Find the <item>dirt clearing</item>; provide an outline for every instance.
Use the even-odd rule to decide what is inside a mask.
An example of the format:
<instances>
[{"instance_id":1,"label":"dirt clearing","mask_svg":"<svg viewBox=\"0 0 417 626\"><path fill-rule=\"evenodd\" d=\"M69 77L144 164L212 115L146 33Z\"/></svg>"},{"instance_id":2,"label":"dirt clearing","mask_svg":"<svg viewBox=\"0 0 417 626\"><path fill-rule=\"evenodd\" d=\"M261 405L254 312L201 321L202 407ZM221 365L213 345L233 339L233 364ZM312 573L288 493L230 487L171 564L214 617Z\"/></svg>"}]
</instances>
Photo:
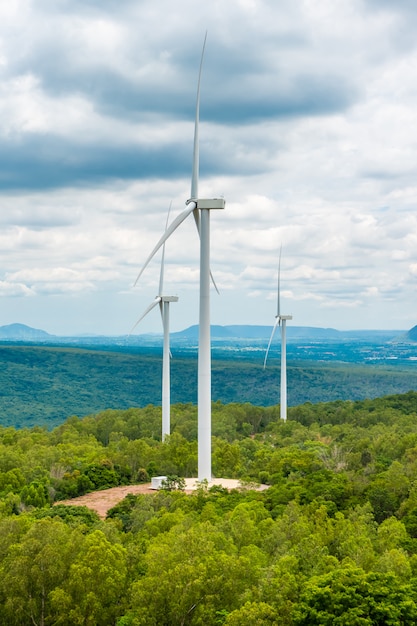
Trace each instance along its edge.
<instances>
[{"instance_id":1,"label":"dirt clearing","mask_svg":"<svg viewBox=\"0 0 417 626\"><path fill-rule=\"evenodd\" d=\"M155 493L155 489L151 489L151 483L144 484L121 486L89 493L79 497L63 501L55 502L56 505L60 504L76 506L85 506L94 511L103 519L106 517L108 511L122 500L129 494L137 495L138 494ZM239 480L218 478L208 483L208 487L215 485L221 486L230 490L232 489L247 488L259 490L267 489L268 485L252 485L248 487L240 483ZM185 478L185 492L190 493L197 488L199 483L197 478Z\"/></svg>"}]
</instances>

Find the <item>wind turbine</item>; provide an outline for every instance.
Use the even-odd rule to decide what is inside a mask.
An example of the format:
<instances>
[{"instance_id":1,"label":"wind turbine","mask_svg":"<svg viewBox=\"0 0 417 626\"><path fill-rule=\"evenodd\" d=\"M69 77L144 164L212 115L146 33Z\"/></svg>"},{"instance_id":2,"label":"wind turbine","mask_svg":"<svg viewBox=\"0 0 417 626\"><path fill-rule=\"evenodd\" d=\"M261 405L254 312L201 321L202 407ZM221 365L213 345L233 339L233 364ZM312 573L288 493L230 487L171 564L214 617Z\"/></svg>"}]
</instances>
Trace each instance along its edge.
<instances>
[{"instance_id":1,"label":"wind turbine","mask_svg":"<svg viewBox=\"0 0 417 626\"><path fill-rule=\"evenodd\" d=\"M200 482L204 480L211 481L212 477L211 472L211 353L210 320L210 210L225 209L225 200L216 198L212 199L199 199L198 194L199 164L199 119L201 75L207 34L203 46L200 63L198 80L194 132L193 158L190 199L186 201L187 208L173 220L148 257L137 278L137 282L150 261L159 249L187 217L193 213L200 237L200 276L199 299L199 336L198 359L198 478Z\"/></svg>"},{"instance_id":2,"label":"wind turbine","mask_svg":"<svg viewBox=\"0 0 417 626\"><path fill-rule=\"evenodd\" d=\"M159 286L158 293L154 300L146 309L140 318L135 324L130 332L132 332L136 327L152 309L159 305L162 320L163 330L163 355L162 378L162 441L164 441L166 436L170 434L170 342L169 319L169 306L171 302L178 302L178 296L169 296L163 295L164 268L165 254L165 245L163 245L161 261ZM170 205L166 222L166 229L167 227L171 206Z\"/></svg>"},{"instance_id":3,"label":"wind turbine","mask_svg":"<svg viewBox=\"0 0 417 626\"><path fill-rule=\"evenodd\" d=\"M280 311L280 281L281 259L282 247L281 245L279 256L278 275L277 298L277 313L275 317L276 320L270 337L264 360L264 369L265 369L270 348L277 326L281 325L281 370L280 393L280 418L286 422L287 416L287 388L286 365L286 324L287 320L292 320L292 315L283 315Z\"/></svg>"}]
</instances>

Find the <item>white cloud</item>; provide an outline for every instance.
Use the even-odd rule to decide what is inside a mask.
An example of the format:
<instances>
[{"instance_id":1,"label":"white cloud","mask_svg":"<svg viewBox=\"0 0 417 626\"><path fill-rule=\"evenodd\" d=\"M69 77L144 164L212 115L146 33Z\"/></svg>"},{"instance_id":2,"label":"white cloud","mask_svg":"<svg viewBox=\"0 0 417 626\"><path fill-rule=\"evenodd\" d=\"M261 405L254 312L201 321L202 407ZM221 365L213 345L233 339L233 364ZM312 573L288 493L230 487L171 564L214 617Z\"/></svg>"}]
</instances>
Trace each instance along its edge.
<instances>
[{"instance_id":1,"label":"white cloud","mask_svg":"<svg viewBox=\"0 0 417 626\"><path fill-rule=\"evenodd\" d=\"M140 268L163 230L168 206L173 203L172 220L183 208L190 191L194 103L200 51L206 28L208 37L202 84L200 142L200 196L225 196L226 210L212 215L212 270L222 294L212 304L216 323L272 323L277 276L278 252L282 244L282 292L286 308L294 313L293 323L348 328L352 326L404 328L414 326L417 265L417 223L415 174L417 90L414 79L417 57L414 36L417 14L408 3L384 4L369 0L305 2L236 0L196 6L191 0L178 0L175 13L167 0L137 2L29 2L19 0L1 6L0 85L0 292L11 322L25 311L26 323L47 329L59 317L61 330L86 332L89 322L103 332L127 333L131 303L136 313L154 297L159 278L159 256L149 266L135 289L131 288ZM191 218L179 228L166 247L166 288L180 297L172 322L175 330L197 320L198 238ZM160 330L158 316L145 321L142 330ZM73 313L84 301L85 315Z\"/></svg>"}]
</instances>

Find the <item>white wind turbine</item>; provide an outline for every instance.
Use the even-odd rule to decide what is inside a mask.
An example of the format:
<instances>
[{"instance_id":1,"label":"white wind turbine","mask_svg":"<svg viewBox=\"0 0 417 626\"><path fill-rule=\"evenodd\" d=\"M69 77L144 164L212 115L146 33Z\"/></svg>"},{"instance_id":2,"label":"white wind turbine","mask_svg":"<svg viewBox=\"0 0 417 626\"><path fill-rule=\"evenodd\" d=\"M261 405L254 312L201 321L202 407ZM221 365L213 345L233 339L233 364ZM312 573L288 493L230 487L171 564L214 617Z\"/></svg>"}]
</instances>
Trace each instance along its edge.
<instances>
[{"instance_id":1,"label":"white wind turbine","mask_svg":"<svg viewBox=\"0 0 417 626\"><path fill-rule=\"evenodd\" d=\"M199 323L198 372L198 481L212 480L211 469L211 353L210 318L210 211L216 209L225 209L225 199L199 199L198 194L199 162L199 124L200 90L201 74L206 40L205 36L200 63L197 92L194 134L193 159L190 199L186 201L187 208L173 220L148 257L137 278L137 282L150 261L159 249L171 235L192 212L200 235L200 280Z\"/></svg>"},{"instance_id":2,"label":"white wind turbine","mask_svg":"<svg viewBox=\"0 0 417 626\"><path fill-rule=\"evenodd\" d=\"M280 416L285 422L287 418L287 394L286 349L286 324L287 320L292 320L292 315L282 315L280 311L280 281L281 259L282 247L281 245L279 256L278 275L277 298L277 313L275 317L276 319L270 338L266 352L264 362L264 369L265 369L270 348L277 326L281 325L281 370L280 393Z\"/></svg>"},{"instance_id":3,"label":"white wind turbine","mask_svg":"<svg viewBox=\"0 0 417 626\"><path fill-rule=\"evenodd\" d=\"M169 318L169 306L171 302L178 302L178 296L169 296L163 295L164 268L165 252L165 245L163 245L161 261L160 276L158 294L150 305L146 309L142 315L132 328L131 333L136 327L152 309L159 305L162 320L163 330L163 355L162 378L162 441L164 441L166 436L170 434L170 341ZM167 227L171 205L168 211L166 226Z\"/></svg>"}]
</instances>

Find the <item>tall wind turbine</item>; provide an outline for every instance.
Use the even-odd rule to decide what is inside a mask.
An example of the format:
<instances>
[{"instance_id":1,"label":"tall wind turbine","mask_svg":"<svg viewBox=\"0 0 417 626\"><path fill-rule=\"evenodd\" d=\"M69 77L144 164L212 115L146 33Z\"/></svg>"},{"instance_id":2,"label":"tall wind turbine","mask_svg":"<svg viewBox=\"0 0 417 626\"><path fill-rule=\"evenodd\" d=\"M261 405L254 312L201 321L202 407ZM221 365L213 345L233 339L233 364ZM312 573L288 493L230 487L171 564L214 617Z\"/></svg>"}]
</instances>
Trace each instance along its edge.
<instances>
[{"instance_id":1,"label":"tall wind turbine","mask_svg":"<svg viewBox=\"0 0 417 626\"><path fill-rule=\"evenodd\" d=\"M164 268L165 254L165 245L163 245L161 261L160 276L158 294L150 305L146 309L142 315L132 328L131 333L136 327L152 309L159 305L162 320L163 330L163 355L162 378L162 441L164 441L166 436L170 434L170 341L169 318L169 306L171 302L178 302L178 296L169 296L163 295ZM167 227L171 205L167 215L166 227Z\"/></svg>"},{"instance_id":2,"label":"tall wind turbine","mask_svg":"<svg viewBox=\"0 0 417 626\"><path fill-rule=\"evenodd\" d=\"M163 244L189 215L193 214L200 236L200 277L199 322L198 375L198 481L212 480L211 469L211 353L210 318L210 210L225 209L225 199L199 199L198 194L199 164L199 127L200 85L206 38L205 36L201 58L198 79L194 133L193 162L191 184L191 197L186 202L187 208L173 220L148 257L138 276L137 281L150 261Z\"/></svg>"},{"instance_id":3,"label":"tall wind turbine","mask_svg":"<svg viewBox=\"0 0 417 626\"><path fill-rule=\"evenodd\" d=\"M280 311L280 282L281 260L282 247L281 245L279 256L278 275L277 298L277 313L275 317L276 320L271 334L264 360L264 369L265 369L270 348L277 326L281 325L281 370L280 393L280 416L282 420L286 421L287 417L287 394L286 349L286 324L287 320L292 320L292 315L283 315Z\"/></svg>"}]
</instances>

